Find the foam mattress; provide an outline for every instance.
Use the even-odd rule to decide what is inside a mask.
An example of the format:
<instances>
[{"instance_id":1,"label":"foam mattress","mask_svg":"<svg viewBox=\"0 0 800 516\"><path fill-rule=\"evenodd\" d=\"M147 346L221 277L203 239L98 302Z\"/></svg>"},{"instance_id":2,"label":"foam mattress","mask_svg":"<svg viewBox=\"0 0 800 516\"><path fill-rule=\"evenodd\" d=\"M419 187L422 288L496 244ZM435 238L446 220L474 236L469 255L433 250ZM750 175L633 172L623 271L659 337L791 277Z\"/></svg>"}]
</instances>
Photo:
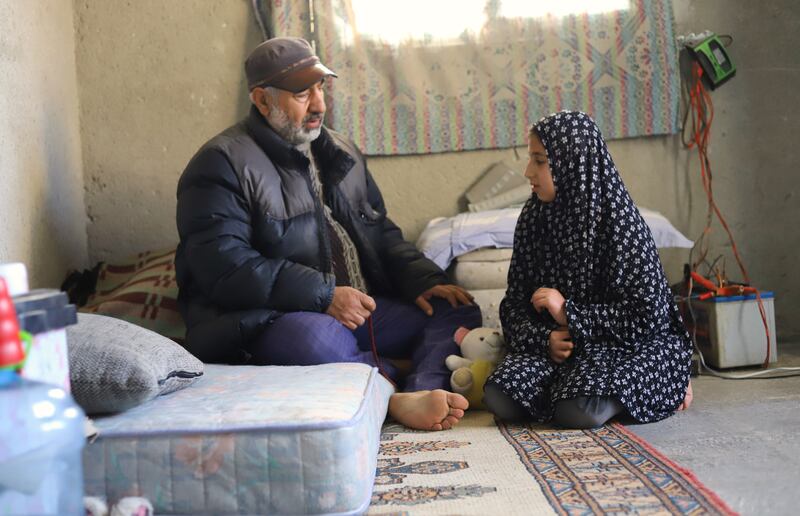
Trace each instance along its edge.
<instances>
[{"instance_id":1,"label":"foam mattress","mask_svg":"<svg viewBox=\"0 0 800 516\"><path fill-rule=\"evenodd\" d=\"M505 249L484 248L459 256L456 260L452 272L454 281L468 290L479 289L505 289L506 285L512 249Z\"/></svg>"},{"instance_id":2,"label":"foam mattress","mask_svg":"<svg viewBox=\"0 0 800 516\"><path fill-rule=\"evenodd\" d=\"M473 295L475 303L480 307L482 315L482 326L492 328L501 328L501 323L499 315L499 310L500 304L504 297L506 291L504 287L501 289L472 289L468 291Z\"/></svg>"},{"instance_id":3,"label":"foam mattress","mask_svg":"<svg viewBox=\"0 0 800 516\"><path fill-rule=\"evenodd\" d=\"M484 327L501 328L501 323L499 317L499 306L505 294L512 249L508 248L481 248L459 256L452 268L452 273L455 283L467 289L474 297L476 303L480 306L482 314Z\"/></svg>"},{"instance_id":4,"label":"foam mattress","mask_svg":"<svg viewBox=\"0 0 800 516\"><path fill-rule=\"evenodd\" d=\"M152 502L156 514L355 514L363 513L369 505L375 472L380 433L392 387L376 370L362 364L330 364L304 367L206 365L204 376L187 388L158 398L121 414L95 420L100 436L83 451L86 495L104 497L111 503L124 496L144 496Z\"/></svg>"}]
</instances>

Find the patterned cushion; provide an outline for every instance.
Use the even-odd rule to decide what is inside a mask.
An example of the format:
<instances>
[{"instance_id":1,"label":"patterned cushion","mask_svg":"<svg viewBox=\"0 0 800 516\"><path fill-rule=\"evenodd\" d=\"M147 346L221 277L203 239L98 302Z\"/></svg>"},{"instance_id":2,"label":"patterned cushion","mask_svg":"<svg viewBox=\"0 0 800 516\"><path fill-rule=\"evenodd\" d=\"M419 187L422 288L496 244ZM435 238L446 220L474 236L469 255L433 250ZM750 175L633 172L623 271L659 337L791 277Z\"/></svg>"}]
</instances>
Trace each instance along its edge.
<instances>
[{"instance_id":1,"label":"patterned cushion","mask_svg":"<svg viewBox=\"0 0 800 516\"><path fill-rule=\"evenodd\" d=\"M178 287L176 281L174 264L175 248L163 250L145 252L110 264L104 263L100 264L94 293L88 299L87 303L80 310L81 312L101 314L121 319L148 329L182 343L185 335L185 325L179 312L177 303Z\"/></svg>"},{"instance_id":2,"label":"patterned cushion","mask_svg":"<svg viewBox=\"0 0 800 516\"><path fill-rule=\"evenodd\" d=\"M125 410L157 396L183 388L203 374L203 364L175 342L151 331L118 319L98 315L79 313L78 324L67 328L68 353L72 395L88 415L111 413Z\"/></svg>"}]
</instances>

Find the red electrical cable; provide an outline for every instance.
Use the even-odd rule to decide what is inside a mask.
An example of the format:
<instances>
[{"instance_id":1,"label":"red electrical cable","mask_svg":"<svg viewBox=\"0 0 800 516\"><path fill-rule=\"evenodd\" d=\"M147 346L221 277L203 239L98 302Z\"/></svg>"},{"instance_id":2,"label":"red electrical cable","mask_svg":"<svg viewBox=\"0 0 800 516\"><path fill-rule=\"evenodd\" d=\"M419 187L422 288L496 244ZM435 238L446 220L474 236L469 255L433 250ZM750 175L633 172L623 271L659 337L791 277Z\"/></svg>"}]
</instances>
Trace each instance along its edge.
<instances>
[{"instance_id":1,"label":"red electrical cable","mask_svg":"<svg viewBox=\"0 0 800 516\"><path fill-rule=\"evenodd\" d=\"M689 148L697 147L700 162L702 183L707 197L709 209L707 216L707 222L701 237L701 258L692 266L693 270L703 261L708 249L708 237L711 230L712 214L715 214L727 233L733 252L746 284L750 285L750 280L729 227L713 197L711 167L707 152L714 113L712 100L702 81L703 69L696 61L692 68L692 75L694 83L689 92L691 110L693 114L692 123L692 141L683 143ZM756 289L756 297L767 340L766 358L763 367L767 368L770 360L770 349L771 339L767 319L760 292Z\"/></svg>"},{"instance_id":2,"label":"red electrical cable","mask_svg":"<svg viewBox=\"0 0 800 516\"><path fill-rule=\"evenodd\" d=\"M397 385L390 377L385 371L380 364L379 356L377 350L376 341L374 336L374 332L372 316L368 316L367 321L368 327L373 357L379 372L385 378L397 389Z\"/></svg>"}]
</instances>

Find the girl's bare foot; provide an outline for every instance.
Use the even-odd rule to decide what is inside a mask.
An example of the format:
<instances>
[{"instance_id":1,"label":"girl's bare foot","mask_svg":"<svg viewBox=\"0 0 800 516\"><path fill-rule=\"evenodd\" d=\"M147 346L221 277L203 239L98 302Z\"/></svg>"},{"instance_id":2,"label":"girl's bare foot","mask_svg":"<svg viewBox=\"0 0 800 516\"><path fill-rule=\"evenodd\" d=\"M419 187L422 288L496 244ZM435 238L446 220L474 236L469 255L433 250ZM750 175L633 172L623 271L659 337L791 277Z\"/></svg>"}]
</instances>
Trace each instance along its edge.
<instances>
[{"instance_id":1,"label":"girl's bare foot","mask_svg":"<svg viewBox=\"0 0 800 516\"><path fill-rule=\"evenodd\" d=\"M464 415L464 411L468 408L468 401L462 395L438 389L431 391L421 391L409 393L395 393L390 397L388 410L389 414L396 420L407 427L422 430L444 430L449 429L456 425Z\"/></svg>"},{"instance_id":2,"label":"girl's bare foot","mask_svg":"<svg viewBox=\"0 0 800 516\"><path fill-rule=\"evenodd\" d=\"M686 392L685 397L683 401L680 405L677 410L681 411L688 409L692 402L693 398L693 393L691 381L689 381Z\"/></svg>"}]
</instances>

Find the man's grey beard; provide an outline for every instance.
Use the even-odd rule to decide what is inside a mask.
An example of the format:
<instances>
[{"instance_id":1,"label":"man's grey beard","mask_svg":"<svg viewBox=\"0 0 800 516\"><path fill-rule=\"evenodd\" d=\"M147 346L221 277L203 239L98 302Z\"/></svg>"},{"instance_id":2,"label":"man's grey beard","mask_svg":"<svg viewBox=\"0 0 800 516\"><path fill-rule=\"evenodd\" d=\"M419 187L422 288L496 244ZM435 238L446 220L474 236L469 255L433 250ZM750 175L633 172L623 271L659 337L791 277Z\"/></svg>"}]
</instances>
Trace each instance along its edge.
<instances>
[{"instance_id":1,"label":"man's grey beard","mask_svg":"<svg viewBox=\"0 0 800 516\"><path fill-rule=\"evenodd\" d=\"M295 127L290 120L286 112L277 105L272 103L266 117L267 121L274 131L285 140L292 145L300 145L309 143L315 140L321 134L321 126L317 128L309 130L304 128L304 124L309 120L313 118L318 118L322 119L322 115L308 115L304 118L300 127Z\"/></svg>"}]
</instances>

